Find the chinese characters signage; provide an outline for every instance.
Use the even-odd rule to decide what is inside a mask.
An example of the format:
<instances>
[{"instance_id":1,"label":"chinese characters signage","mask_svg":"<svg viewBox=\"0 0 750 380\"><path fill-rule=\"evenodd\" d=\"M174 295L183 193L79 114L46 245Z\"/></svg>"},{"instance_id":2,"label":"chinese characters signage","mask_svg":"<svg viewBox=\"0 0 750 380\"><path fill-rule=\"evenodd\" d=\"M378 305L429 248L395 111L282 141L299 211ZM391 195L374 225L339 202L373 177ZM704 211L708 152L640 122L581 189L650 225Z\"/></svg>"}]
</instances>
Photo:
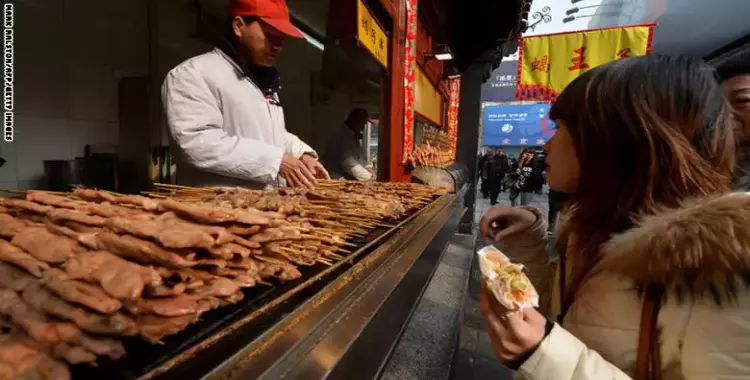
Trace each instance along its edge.
<instances>
[{"instance_id":1,"label":"chinese characters signage","mask_svg":"<svg viewBox=\"0 0 750 380\"><path fill-rule=\"evenodd\" d=\"M545 103L537 104L518 104L486 105L483 110L483 131L482 142L484 146L521 145L537 146L545 144L555 134L554 123L548 117L550 105Z\"/></svg>"},{"instance_id":2,"label":"chinese characters signage","mask_svg":"<svg viewBox=\"0 0 750 380\"><path fill-rule=\"evenodd\" d=\"M592 68L611 61L636 56L646 55L650 52L653 25L634 26L610 28L521 38L519 61L519 74L516 98L520 100L532 100L553 101L570 82L582 73Z\"/></svg>"},{"instance_id":3,"label":"chinese characters signage","mask_svg":"<svg viewBox=\"0 0 750 380\"><path fill-rule=\"evenodd\" d=\"M482 86L482 101L489 102L504 102L511 101L515 98L517 83L518 61L514 60L510 61L503 60L498 68L492 72L490 78Z\"/></svg>"},{"instance_id":4,"label":"chinese characters signage","mask_svg":"<svg viewBox=\"0 0 750 380\"><path fill-rule=\"evenodd\" d=\"M362 0L357 0L357 16L358 22L357 33L357 37L360 42L384 67L388 67L388 37L383 29L378 23L375 18L363 2Z\"/></svg>"},{"instance_id":5,"label":"chinese characters signage","mask_svg":"<svg viewBox=\"0 0 750 380\"><path fill-rule=\"evenodd\" d=\"M404 132L403 145L403 161L406 162L410 153L414 148L414 109L416 72L416 53L417 31L417 0L406 0L406 26L404 66L404 123L403 128Z\"/></svg>"},{"instance_id":6,"label":"chinese characters signage","mask_svg":"<svg viewBox=\"0 0 750 380\"><path fill-rule=\"evenodd\" d=\"M447 117L447 131L451 139L450 152L451 158L455 161L458 129L458 115L460 95L460 78L455 78L450 80L449 85L449 99Z\"/></svg>"}]
</instances>

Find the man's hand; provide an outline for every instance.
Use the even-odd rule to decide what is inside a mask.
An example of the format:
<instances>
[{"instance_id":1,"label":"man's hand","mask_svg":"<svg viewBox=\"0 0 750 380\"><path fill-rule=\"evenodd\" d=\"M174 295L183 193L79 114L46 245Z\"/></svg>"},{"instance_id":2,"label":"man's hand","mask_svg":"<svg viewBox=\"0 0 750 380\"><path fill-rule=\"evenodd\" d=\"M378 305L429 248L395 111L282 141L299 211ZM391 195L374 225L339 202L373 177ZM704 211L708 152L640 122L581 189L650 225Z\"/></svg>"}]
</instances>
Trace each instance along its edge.
<instances>
[{"instance_id":1,"label":"man's hand","mask_svg":"<svg viewBox=\"0 0 750 380\"><path fill-rule=\"evenodd\" d=\"M305 187L309 189L314 189L317 181L314 174L302 160L298 159L291 155L285 153L282 158L281 165L279 171L279 175L285 179L289 187Z\"/></svg>"},{"instance_id":2,"label":"man's hand","mask_svg":"<svg viewBox=\"0 0 750 380\"><path fill-rule=\"evenodd\" d=\"M304 154L300 159L313 174L316 178L321 179L330 180L330 175L324 167L316 158L309 154Z\"/></svg>"}]
</instances>

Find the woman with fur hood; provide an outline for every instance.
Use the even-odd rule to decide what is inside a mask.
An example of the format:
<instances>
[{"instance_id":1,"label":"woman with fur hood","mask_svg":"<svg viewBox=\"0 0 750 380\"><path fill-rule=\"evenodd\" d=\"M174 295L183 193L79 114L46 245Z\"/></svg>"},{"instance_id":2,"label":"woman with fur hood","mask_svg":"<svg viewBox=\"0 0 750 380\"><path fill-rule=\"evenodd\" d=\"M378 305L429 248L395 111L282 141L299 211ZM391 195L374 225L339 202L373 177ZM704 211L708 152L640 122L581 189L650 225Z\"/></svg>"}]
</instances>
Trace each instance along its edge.
<instances>
[{"instance_id":1,"label":"woman with fur hood","mask_svg":"<svg viewBox=\"0 0 750 380\"><path fill-rule=\"evenodd\" d=\"M526 265L529 276L541 295L540 308L513 312L503 309L484 288L479 301L498 359L530 380L666 379L671 380L750 379L750 223L750 193L729 193L734 155L733 121L712 69L697 58L650 56L620 60L588 71L571 83L559 97L550 112L558 130L546 146L549 187L569 195L566 211L558 226L557 250L562 255L553 268L546 251L546 222L536 208L495 206L481 219L481 234L492 239L513 260Z\"/></svg>"}]
</instances>

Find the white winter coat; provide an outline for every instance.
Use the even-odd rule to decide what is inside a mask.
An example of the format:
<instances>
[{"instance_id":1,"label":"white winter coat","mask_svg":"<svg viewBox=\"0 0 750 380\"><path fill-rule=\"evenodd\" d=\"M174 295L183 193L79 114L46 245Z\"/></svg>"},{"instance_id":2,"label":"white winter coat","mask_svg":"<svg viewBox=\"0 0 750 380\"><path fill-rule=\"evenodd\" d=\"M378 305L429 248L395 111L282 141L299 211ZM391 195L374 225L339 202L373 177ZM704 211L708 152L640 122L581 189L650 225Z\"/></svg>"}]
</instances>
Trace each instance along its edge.
<instances>
[{"instance_id":1,"label":"white winter coat","mask_svg":"<svg viewBox=\"0 0 750 380\"><path fill-rule=\"evenodd\" d=\"M616 236L601 247L602 260L580 288L561 326L557 324L534 353L521 367L518 374L529 380L627 380L633 376L638 346L642 301L636 289L638 284L652 283L664 286L667 290L658 318L658 342L661 380L727 380L750 379L750 201L750 193L733 193L686 203L683 207L663 210L659 213L641 218L635 227ZM537 210L538 222L530 228L505 239L501 247L513 260L526 264L532 281L544 296L540 310L551 317L559 311L559 292L554 268L549 265L545 248L546 223Z\"/></svg>"},{"instance_id":2,"label":"white winter coat","mask_svg":"<svg viewBox=\"0 0 750 380\"><path fill-rule=\"evenodd\" d=\"M207 53L188 59L169 72L162 86L162 96L169 129L170 140L177 164L177 181L183 184L194 186L237 186L260 188L268 184L280 184L282 180L278 176L282 155L288 153L298 158L305 153L316 155L313 149L285 129L283 110L277 96L267 99L258 87L244 75L239 66L218 48Z\"/></svg>"}]
</instances>

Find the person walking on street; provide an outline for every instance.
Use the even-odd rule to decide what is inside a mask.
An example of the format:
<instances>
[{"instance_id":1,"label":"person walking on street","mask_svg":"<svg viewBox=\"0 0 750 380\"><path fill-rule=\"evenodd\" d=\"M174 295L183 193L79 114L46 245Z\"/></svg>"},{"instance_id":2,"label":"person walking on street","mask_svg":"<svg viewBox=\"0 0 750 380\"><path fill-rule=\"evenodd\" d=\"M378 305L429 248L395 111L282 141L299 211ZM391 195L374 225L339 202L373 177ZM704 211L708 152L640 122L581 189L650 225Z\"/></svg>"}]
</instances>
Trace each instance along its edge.
<instances>
[{"instance_id":1,"label":"person walking on street","mask_svg":"<svg viewBox=\"0 0 750 380\"><path fill-rule=\"evenodd\" d=\"M489 172L488 168L489 160L492 155L492 151L488 151L479 157L478 164L478 174L481 182L480 189L484 199L487 199L489 196L489 185L488 181L489 177Z\"/></svg>"},{"instance_id":2,"label":"person walking on street","mask_svg":"<svg viewBox=\"0 0 750 380\"><path fill-rule=\"evenodd\" d=\"M517 167L512 171L513 183L510 190L510 195L511 205L516 206L520 197L520 203L523 207L532 203L534 193L541 188L543 179L542 173L536 160L534 150L530 149L524 149L519 159Z\"/></svg>"},{"instance_id":3,"label":"person walking on street","mask_svg":"<svg viewBox=\"0 0 750 380\"><path fill-rule=\"evenodd\" d=\"M509 170L508 160L503 150L504 149L498 149L492 157L488 161L488 177L489 175L488 185L490 196L491 205L495 205L499 202L497 200L500 193L504 179Z\"/></svg>"}]
</instances>

